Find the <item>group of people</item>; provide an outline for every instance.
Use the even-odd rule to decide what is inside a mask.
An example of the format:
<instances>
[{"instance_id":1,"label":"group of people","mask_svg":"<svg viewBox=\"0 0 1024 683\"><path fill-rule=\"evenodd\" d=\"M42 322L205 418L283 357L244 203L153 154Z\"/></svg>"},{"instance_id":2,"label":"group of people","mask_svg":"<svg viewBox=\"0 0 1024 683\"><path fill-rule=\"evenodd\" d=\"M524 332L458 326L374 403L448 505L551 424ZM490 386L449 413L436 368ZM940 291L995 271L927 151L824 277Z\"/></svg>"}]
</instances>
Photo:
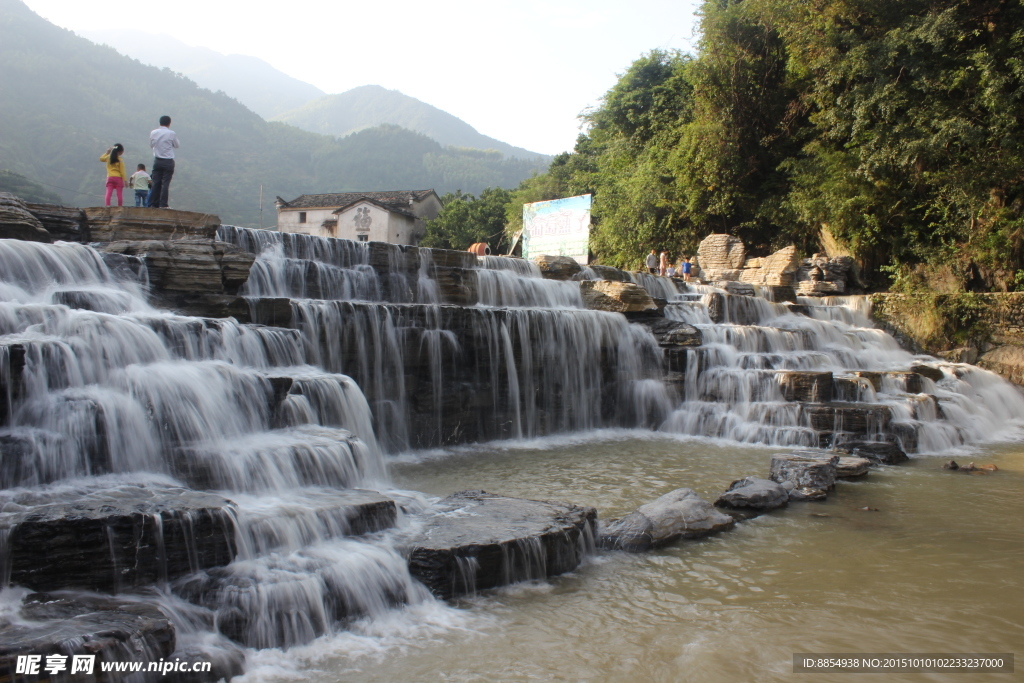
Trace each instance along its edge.
<instances>
[{"instance_id":1,"label":"group of people","mask_svg":"<svg viewBox=\"0 0 1024 683\"><path fill-rule=\"evenodd\" d=\"M152 174L147 173L145 164L138 164L136 172L128 178L122 156L125 150L121 143L116 143L100 157L100 161L105 163L107 172L105 199L105 206L111 206L112 195L116 193L118 206L123 206L123 191L126 186L135 191L135 207L168 208L169 188L175 166L175 150L180 146L175 132L170 129L171 117L164 115L159 120L159 126L150 133L150 146L154 154Z\"/></svg>"},{"instance_id":2,"label":"group of people","mask_svg":"<svg viewBox=\"0 0 1024 683\"><path fill-rule=\"evenodd\" d=\"M692 277L693 265L689 256L683 255L678 268L669 259L667 250L661 250L660 255L653 248L646 258L645 262L649 273L663 276L672 277L680 276L686 281L690 281Z\"/></svg>"}]
</instances>

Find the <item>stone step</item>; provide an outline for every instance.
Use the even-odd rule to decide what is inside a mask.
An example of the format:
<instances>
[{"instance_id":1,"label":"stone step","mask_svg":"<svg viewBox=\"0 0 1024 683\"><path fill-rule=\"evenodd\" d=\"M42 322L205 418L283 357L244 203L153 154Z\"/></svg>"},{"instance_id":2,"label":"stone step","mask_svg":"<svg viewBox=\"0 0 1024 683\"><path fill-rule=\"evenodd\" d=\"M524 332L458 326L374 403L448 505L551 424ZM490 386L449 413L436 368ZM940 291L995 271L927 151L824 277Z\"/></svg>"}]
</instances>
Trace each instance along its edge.
<instances>
[{"instance_id":1,"label":"stone step","mask_svg":"<svg viewBox=\"0 0 1024 683\"><path fill-rule=\"evenodd\" d=\"M293 551L314 543L344 536L348 537L365 535L393 527L396 523L398 508L394 500L373 491L358 489L299 489L283 497L259 498L252 501L239 496L240 509L236 518L243 546L239 551L245 557L261 556L274 551Z\"/></svg>"},{"instance_id":2,"label":"stone step","mask_svg":"<svg viewBox=\"0 0 1024 683\"><path fill-rule=\"evenodd\" d=\"M175 649L176 635L173 623L154 605L110 597L61 593L34 593L26 596L19 605L14 619L6 618L0 624L0 681L66 680L105 681L123 680L102 672L102 664L108 662L155 662L170 658ZM37 677L17 670L19 656L40 656ZM45 670L48 656L64 657L58 661L65 667L61 673L51 678ZM75 671L75 656L92 656L91 669Z\"/></svg>"},{"instance_id":3,"label":"stone step","mask_svg":"<svg viewBox=\"0 0 1024 683\"><path fill-rule=\"evenodd\" d=\"M0 513L0 541L6 535L1 554L8 564L11 584L39 590L74 588L110 593L173 579L199 570L228 564L235 555L235 504L221 496L163 484L116 484L93 480L80 486L57 485L43 488L11 490L0 493L4 511Z\"/></svg>"},{"instance_id":4,"label":"stone step","mask_svg":"<svg viewBox=\"0 0 1024 683\"><path fill-rule=\"evenodd\" d=\"M481 590L528 580L541 579L574 570L593 546L597 517L596 509L557 502L538 501L501 496L480 491L461 491L443 500L423 517L424 529L402 541L412 575L427 586L436 597L447 599Z\"/></svg>"}]
</instances>

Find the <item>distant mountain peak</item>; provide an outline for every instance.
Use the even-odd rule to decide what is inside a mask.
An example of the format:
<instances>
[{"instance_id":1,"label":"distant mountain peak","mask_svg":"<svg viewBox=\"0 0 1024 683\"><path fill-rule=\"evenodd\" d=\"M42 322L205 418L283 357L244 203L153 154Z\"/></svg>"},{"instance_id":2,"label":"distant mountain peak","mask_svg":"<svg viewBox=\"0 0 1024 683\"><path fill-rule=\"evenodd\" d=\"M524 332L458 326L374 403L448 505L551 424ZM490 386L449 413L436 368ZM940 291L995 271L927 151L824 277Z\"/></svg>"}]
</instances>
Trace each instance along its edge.
<instances>
[{"instance_id":1,"label":"distant mountain peak","mask_svg":"<svg viewBox=\"0 0 1024 683\"><path fill-rule=\"evenodd\" d=\"M294 110L278 115L275 119L312 132L344 137L365 129L385 125L396 125L425 135L445 146L497 151L506 157L517 157L523 159L548 158L542 154L514 146L480 133L471 125L451 114L402 92L375 84L356 87L339 94L327 95L309 102Z\"/></svg>"}]
</instances>

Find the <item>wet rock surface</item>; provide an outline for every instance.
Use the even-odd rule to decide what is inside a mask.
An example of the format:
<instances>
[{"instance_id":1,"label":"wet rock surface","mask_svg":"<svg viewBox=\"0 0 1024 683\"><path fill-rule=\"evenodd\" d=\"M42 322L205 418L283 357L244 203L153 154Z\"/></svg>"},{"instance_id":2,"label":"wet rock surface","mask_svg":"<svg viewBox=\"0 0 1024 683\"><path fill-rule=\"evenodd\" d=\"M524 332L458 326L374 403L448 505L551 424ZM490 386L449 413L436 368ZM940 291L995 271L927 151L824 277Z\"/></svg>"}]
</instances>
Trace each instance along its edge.
<instances>
[{"instance_id":1,"label":"wet rock surface","mask_svg":"<svg viewBox=\"0 0 1024 683\"><path fill-rule=\"evenodd\" d=\"M896 444L887 442L849 441L841 446L853 456L865 458L875 464L882 465L894 465L904 462L909 459L904 451Z\"/></svg>"},{"instance_id":2,"label":"wet rock surface","mask_svg":"<svg viewBox=\"0 0 1024 683\"><path fill-rule=\"evenodd\" d=\"M812 453L806 454L772 454L770 468L770 479L783 485L789 484L793 487L789 491L789 500L821 500L834 487L839 459L838 455Z\"/></svg>"},{"instance_id":3,"label":"wet rock surface","mask_svg":"<svg viewBox=\"0 0 1024 683\"><path fill-rule=\"evenodd\" d=\"M839 460L836 467L836 478L850 478L862 476L867 473L872 464L870 460L866 458L853 456L840 456Z\"/></svg>"},{"instance_id":4,"label":"wet rock surface","mask_svg":"<svg viewBox=\"0 0 1024 683\"><path fill-rule=\"evenodd\" d=\"M0 515L0 529L7 530L5 553L9 557L12 584L42 590L77 588L112 593L136 586L169 580L200 569L228 564L235 553L234 504L220 496L172 486L123 484L106 487L75 487L59 485L36 489L11 490L0 493L3 511Z\"/></svg>"},{"instance_id":5,"label":"wet rock surface","mask_svg":"<svg viewBox=\"0 0 1024 683\"><path fill-rule=\"evenodd\" d=\"M768 511L787 505L789 498L789 492L778 483L769 479L763 479L752 477L747 477L732 482L727 490L715 502L715 506L732 509L751 509L759 511Z\"/></svg>"},{"instance_id":6,"label":"wet rock surface","mask_svg":"<svg viewBox=\"0 0 1024 683\"><path fill-rule=\"evenodd\" d=\"M100 662L131 661L151 662L169 657L175 648L175 627L157 607L145 603L109 597L58 592L29 594L23 600L17 612L5 615L0 623L0 681L37 680L15 673L18 655L42 655L40 670L43 681L49 675L42 671L47 655L66 655L67 671L53 680L79 680L116 681L122 677L100 675ZM82 674L70 675L73 655L95 655L94 679Z\"/></svg>"},{"instance_id":7,"label":"wet rock surface","mask_svg":"<svg viewBox=\"0 0 1024 683\"><path fill-rule=\"evenodd\" d=\"M666 318L656 315L646 315L644 316L629 316L629 320L648 328L661 347L699 347L703 342L701 331L692 325L679 321Z\"/></svg>"},{"instance_id":8,"label":"wet rock surface","mask_svg":"<svg viewBox=\"0 0 1024 683\"><path fill-rule=\"evenodd\" d=\"M831 402L833 398L833 374L829 372L797 371L786 371L778 373L778 379L781 392L787 401L794 401L824 403Z\"/></svg>"},{"instance_id":9,"label":"wet rock surface","mask_svg":"<svg viewBox=\"0 0 1024 683\"><path fill-rule=\"evenodd\" d=\"M255 257L233 245L204 238L183 238L174 240L117 241L103 246L103 251L142 258L148 270L150 283L155 295L168 304L175 304L175 298L184 295L237 295L248 278L249 272Z\"/></svg>"},{"instance_id":10,"label":"wet rock surface","mask_svg":"<svg viewBox=\"0 0 1024 683\"><path fill-rule=\"evenodd\" d=\"M640 552L663 546L678 540L699 538L731 528L735 523L733 518L718 511L709 503L701 498L691 489L681 488L664 495L652 502L642 506L625 517L602 525L599 536L599 544L601 548Z\"/></svg>"},{"instance_id":11,"label":"wet rock surface","mask_svg":"<svg viewBox=\"0 0 1024 683\"><path fill-rule=\"evenodd\" d=\"M812 428L821 432L835 432L865 437L871 435L884 433L891 422L892 416L889 406L869 403L850 403L835 401L828 403L803 405L803 412Z\"/></svg>"},{"instance_id":12,"label":"wet rock surface","mask_svg":"<svg viewBox=\"0 0 1024 683\"><path fill-rule=\"evenodd\" d=\"M592 544L597 518L596 509L571 504L506 497L479 491L462 491L442 500L424 520L426 528L403 541L411 574L427 586L434 595L443 599L516 582L558 575L574 569Z\"/></svg>"}]
</instances>

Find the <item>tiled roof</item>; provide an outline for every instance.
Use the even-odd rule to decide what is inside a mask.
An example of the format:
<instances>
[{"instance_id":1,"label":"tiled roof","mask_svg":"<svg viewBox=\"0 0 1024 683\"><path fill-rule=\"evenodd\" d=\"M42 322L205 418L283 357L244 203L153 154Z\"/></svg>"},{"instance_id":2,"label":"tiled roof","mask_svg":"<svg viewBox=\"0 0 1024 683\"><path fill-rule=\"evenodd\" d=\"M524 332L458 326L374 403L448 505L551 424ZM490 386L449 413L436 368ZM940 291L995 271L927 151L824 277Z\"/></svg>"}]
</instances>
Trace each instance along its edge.
<instances>
[{"instance_id":1,"label":"tiled roof","mask_svg":"<svg viewBox=\"0 0 1024 683\"><path fill-rule=\"evenodd\" d=\"M281 202L282 208L296 209L309 208L340 208L348 206L362 199L367 199L386 208L397 210L403 209L407 212L411 200L418 201L435 192L431 189L414 191L390 191L313 194L302 195L293 200Z\"/></svg>"}]
</instances>

